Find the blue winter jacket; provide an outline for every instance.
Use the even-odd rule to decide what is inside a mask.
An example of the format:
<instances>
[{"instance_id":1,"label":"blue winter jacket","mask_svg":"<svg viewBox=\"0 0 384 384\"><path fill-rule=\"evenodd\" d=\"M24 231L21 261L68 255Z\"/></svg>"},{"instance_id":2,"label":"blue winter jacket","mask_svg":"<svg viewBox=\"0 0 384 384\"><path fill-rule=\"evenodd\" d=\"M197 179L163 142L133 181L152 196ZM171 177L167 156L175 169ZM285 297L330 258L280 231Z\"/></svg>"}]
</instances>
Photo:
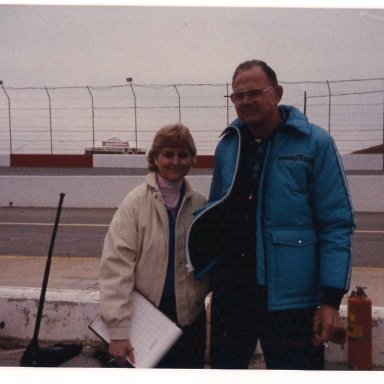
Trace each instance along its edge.
<instances>
[{"instance_id":1,"label":"blue winter jacket","mask_svg":"<svg viewBox=\"0 0 384 384\"><path fill-rule=\"evenodd\" d=\"M257 225L257 274L258 284L267 286L269 310L279 310L319 305L322 297L321 286L349 290L352 263L351 256L351 237L355 226L351 201L341 160L332 137L323 129L313 124L296 108L282 105L279 107L286 118L282 126L269 141L258 194ZM215 165L208 204L196 214L188 235L189 256L190 266L198 277L203 276L220 261L220 256L215 250L216 239L208 236L211 229L214 234L214 228L205 221L230 195L238 166L240 139L239 127L244 123L237 118L224 132L217 146L215 154Z\"/></svg>"}]
</instances>

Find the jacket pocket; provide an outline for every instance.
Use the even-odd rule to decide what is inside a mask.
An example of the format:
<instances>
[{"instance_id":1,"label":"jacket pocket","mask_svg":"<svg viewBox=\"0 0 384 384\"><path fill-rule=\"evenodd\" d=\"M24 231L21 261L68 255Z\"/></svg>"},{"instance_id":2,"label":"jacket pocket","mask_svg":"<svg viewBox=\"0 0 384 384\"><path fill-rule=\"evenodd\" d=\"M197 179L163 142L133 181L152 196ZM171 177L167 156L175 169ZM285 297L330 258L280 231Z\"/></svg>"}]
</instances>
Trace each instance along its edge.
<instances>
[{"instance_id":1,"label":"jacket pocket","mask_svg":"<svg viewBox=\"0 0 384 384\"><path fill-rule=\"evenodd\" d=\"M312 228L304 229L281 229L272 231L271 235L272 243L272 258L269 266L270 282L273 293L272 297L276 300L275 305L293 305L304 306L312 304L318 299L319 293L319 271L318 248L318 239L316 233Z\"/></svg>"}]
</instances>

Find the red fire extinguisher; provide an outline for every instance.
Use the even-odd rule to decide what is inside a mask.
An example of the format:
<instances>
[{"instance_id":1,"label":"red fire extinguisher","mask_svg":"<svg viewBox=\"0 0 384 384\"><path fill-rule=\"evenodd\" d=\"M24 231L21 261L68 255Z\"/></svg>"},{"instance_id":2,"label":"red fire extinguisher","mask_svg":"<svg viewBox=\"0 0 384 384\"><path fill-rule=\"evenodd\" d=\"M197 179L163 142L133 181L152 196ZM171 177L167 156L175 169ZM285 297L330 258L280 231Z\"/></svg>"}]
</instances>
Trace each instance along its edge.
<instances>
[{"instance_id":1,"label":"red fire extinguisher","mask_svg":"<svg viewBox=\"0 0 384 384\"><path fill-rule=\"evenodd\" d=\"M365 287L357 286L355 290L353 290L347 301L348 315L348 368L354 370L372 370L372 301L370 300L365 292Z\"/></svg>"}]
</instances>

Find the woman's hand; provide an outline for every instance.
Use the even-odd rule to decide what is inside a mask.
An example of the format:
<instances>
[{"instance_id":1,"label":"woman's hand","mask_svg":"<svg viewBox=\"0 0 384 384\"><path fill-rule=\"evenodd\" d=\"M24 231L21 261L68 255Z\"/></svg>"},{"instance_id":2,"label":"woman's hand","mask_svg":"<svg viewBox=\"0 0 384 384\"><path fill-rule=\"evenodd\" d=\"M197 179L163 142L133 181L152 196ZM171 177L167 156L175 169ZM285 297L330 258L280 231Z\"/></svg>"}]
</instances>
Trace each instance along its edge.
<instances>
[{"instance_id":1,"label":"woman's hand","mask_svg":"<svg viewBox=\"0 0 384 384\"><path fill-rule=\"evenodd\" d=\"M122 365L124 364L127 357L128 357L130 362L135 365L135 357L133 352L134 350L131 343L129 339L124 339L126 340L111 340L110 344L109 345L109 353L114 356L117 362L118 363Z\"/></svg>"}]
</instances>

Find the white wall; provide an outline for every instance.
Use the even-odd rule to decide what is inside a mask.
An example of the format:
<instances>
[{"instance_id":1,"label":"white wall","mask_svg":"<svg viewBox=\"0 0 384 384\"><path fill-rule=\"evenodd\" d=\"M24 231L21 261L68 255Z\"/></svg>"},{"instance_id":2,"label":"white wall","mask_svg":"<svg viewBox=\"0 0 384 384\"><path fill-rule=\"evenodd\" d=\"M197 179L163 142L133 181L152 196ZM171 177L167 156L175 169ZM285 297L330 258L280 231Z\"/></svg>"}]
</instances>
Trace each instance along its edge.
<instances>
[{"instance_id":1,"label":"white wall","mask_svg":"<svg viewBox=\"0 0 384 384\"><path fill-rule=\"evenodd\" d=\"M117 207L126 194L133 188L140 183L144 181L145 176L52 176L46 175L42 176L9 175L5 176L0 176L0 206L8 206L11 201L13 206L26 207L53 207L57 206L60 192L66 193L64 207L77 207L90 208L95 207L102 208Z\"/></svg>"},{"instance_id":2,"label":"white wall","mask_svg":"<svg viewBox=\"0 0 384 384\"><path fill-rule=\"evenodd\" d=\"M93 159L94 167L116 167L147 168L147 160L146 155L128 155L94 154ZM379 154L347 154L341 156L344 167L347 170L383 170L383 156Z\"/></svg>"},{"instance_id":3,"label":"white wall","mask_svg":"<svg viewBox=\"0 0 384 384\"><path fill-rule=\"evenodd\" d=\"M342 155L342 160L345 170L383 170L383 155L377 154L349 154L345 155Z\"/></svg>"},{"instance_id":4,"label":"white wall","mask_svg":"<svg viewBox=\"0 0 384 384\"><path fill-rule=\"evenodd\" d=\"M10 159L9 155L4 155L0 154L0 166L9 167L10 165Z\"/></svg>"},{"instance_id":5,"label":"white wall","mask_svg":"<svg viewBox=\"0 0 384 384\"><path fill-rule=\"evenodd\" d=\"M145 180L145 176L66 176L48 175L40 176L18 175L4 175L0 177L0 207L9 206L11 201L14 207L57 207L60 192L66 193L64 207L98 208L113 208L117 207L129 191ZM208 195L211 176L201 175L189 177L195 188Z\"/></svg>"},{"instance_id":6,"label":"white wall","mask_svg":"<svg viewBox=\"0 0 384 384\"><path fill-rule=\"evenodd\" d=\"M14 175L2 175L0 179L0 206L5 207L11 202L13 206L28 207L57 207L60 192L66 193L64 207L101 208L116 208L128 192L137 185L145 180L145 176L54 176L50 175L38 176ZM356 211L365 212L384 212L384 200L382 196L384 189L384 176L370 176L348 175L348 180L352 202ZM191 175L187 177L194 187L208 196L211 179L211 175Z\"/></svg>"},{"instance_id":7,"label":"white wall","mask_svg":"<svg viewBox=\"0 0 384 384\"><path fill-rule=\"evenodd\" d=\"M147 168L147 159L146 155L137 155L129 154L131 155L113 154L107 154L109 155L101 154L93 154L93 163L94 167L130 168Z\"/></svg>"},{"instance_id":8,"label":"white wall","mask_svg":"<svg viewBox=\"0 0 384 384\"><path fill-rule=\"evenodd\" d=\"M352 202L356 211L365 212L384 212L384 201L383 197L384 187L384 175L377 176L371 175L360 176L356 175L350 175L347 177L349 186Z\"/></svg>"},{"instance_id":9,"label":"white wall","mask_svg":"<svg viewBox=\"0 0 384 384\"><path fill-rule=\"evenodd\" d=\"M118 155L94 154L93 159L94 167L118 167L147 168L147 160L146 155ZM379 154L347 154L341 156L343 164L346 170L383 170L383 156Z\"/></svg>"}]
</instances>

